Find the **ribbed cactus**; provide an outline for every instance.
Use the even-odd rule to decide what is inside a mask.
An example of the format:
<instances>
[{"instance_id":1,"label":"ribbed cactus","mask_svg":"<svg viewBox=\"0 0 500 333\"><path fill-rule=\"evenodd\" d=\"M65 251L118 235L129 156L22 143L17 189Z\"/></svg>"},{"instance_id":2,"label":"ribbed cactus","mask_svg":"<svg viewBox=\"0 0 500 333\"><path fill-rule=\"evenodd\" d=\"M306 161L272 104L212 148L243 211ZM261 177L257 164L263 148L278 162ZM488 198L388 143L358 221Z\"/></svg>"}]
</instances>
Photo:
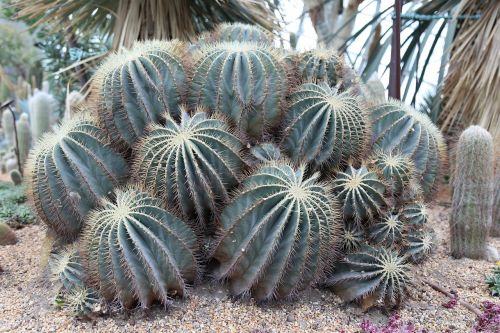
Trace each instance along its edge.
<instances>
[{"instance_id":1,"label":"ribbed cactus","mask_svg":"<svg viewBox=\"0 0 500 333\"><path fill-rule=\"evenodd\" d=\"M279 160L281 156L280 148L272 143L267 142L255 146L251 148L250 152L251 152L252 156L260 162L266 162Z\"/></svg>"},{"instance_id":2,"label":"ribbed cactus","mask_svg":"<svg viewBox=\"0 0 500 333\"><path fill-rule=\"evenodd\" d=\"M251 25L237 22L235 23L224 23L217 26L212 35L215 40L221 42L252 42L269 44L271 45L273 41L273 37L271 33L258 26Z\"/></svg>"},{"instance_id":3,"label":"ribbed cactus","mask_svg":"<svg viewBox=\"0 0 500 333\"><path fill-rule=\"evenodd\" d=\"M269 47L255 43L237 42L224 42L213 45L207 45L201 48L195 59L194 70L189 95L189 104L191 108L198 105L208 107L210 111L219 112L230 118L241 134L248 137L250 141L260 141L266 133L280 125L283 108L284 99L288 90L288 78L278 52Z\"/></svg>"},{"instance_id":4,"label":"ribbed cactus","mask_svg":"<svg viewBox=\"0 0 500 333\"><path fill-rule=\"evenodd\" d=\"M29 152L31 145L31 130L28 115L23 112L19 119L16 123L17 131L18 145L20 161L23 167L28 157Z\"/></svg>"},{"instance_id":5,"label":"ribbed cactus","mask_svg":"<svg viewBox=\"0 0 500 333\"><path fill-rule=\"evenodd\" d=\"M494 199L493 204L492 221L492 225L490 231L490 235L494 237L500 237L500 174L497 174L495 178L494 189ZM500 168L497 168L497 172L500 172Z\"/></svg>"},{"instance_id":6,"label":"ribbed cactus","mask_svg":"<svg viewBox=\"0 0 500 333\"><path fill-rule=\"evenodd\" d=\"M67 293L63 297L63 309L69 313L75 316L80 317L85 317L94 311L95 307L100 303L100 299L97 293L94 289L85 287L77 287L72 289Z\"/></svg>"},{"instance_id":7,"label":"ribbed cactus","mask_svg":"<svg viewBox=\"0 0 500 333\"><path fill-rule=\"evenodd\" d=\"M41 91L37 91L30 100L31 128L33 142L37 142L41 138L44 133L52 131L51 125L52 121L54 106L54 98L49 94Z\"/></svg>"},{"instance_id":8,"label":"ribbed cactus","mask_svg":"<svg viewBox=\"0 0 500 333\"><path fill-rule=\"evenodd\" d=\"M181 120L177 122L168 115L165 125L151 125L148 135L143 138L138 148L134 174L138 177L139 181L161 197L171 208L179 208L184 218L198 221L202 230L214 231L213 221L222 203L226 202L229 198L229 191L239 183L239 176L245 164L240 156L241 144L238 138L233 135L224 121L216 118L210 118L203 112L199 111L191 117L183 110Z\"/></svg>"},{"instance_id":9,"label":"ribbed cactus","mask_svg":"<svg viewBox=\"0 0 500 333\"><path fill-rule=\"evenodd\" d=\"M2 126L6 142L9 147L13 147L15 144L14 120L12 113L8 110L4 110L2 114Z\"/></svg>"},{"instance_id":10,"label":"ribbed cactus","mask_svg":"<svg viewBox=\"0 0 500 333\"><path fill-rule=\"evenodd\" d=\"M383 183L378 179L376 173L369 171L364 165L357 169L352 166L348 166L344 172L339 172L333 182L333 188L342 205L344 218L353 218L358 221L363 220L367 218L371 219L374 215L378 214L385 203L384 195L385 187Z\"/></svg>"},{"instance_id":11,"label":"ribbed cactus","mask_svg":"<svg viewBox=\"0 0 500 333\"><path fill-rule=\"evenodd\" d=\"M379 148L389 152L396 152L407 155L413 160L418 178L422 186L427 199L430 199L439 182L439 175L442 170L445 153L445 144L441 133L434 123L430 119L427 115L419 112L410 107L393 100L370 109L370 113L373 121L372 128L372 140Z\"/></svg>"},{"instance_id":12,"label":"ribbed cactus","mask_svg":"<svg viewBox=\"0 0 500 333\"><path fill-rule=\"evenodd\" d=\"M457 258L466 257L474 259L484 258L487 237L492 221L492 210L494 191L493 187L494 181L494 154L492 137L484 128L477 126L471 126L461 134L456 148L456 157L453 184L452 210L450 218L450 235L451 255Z\"/></svg>"},{"instance_id":13,"label":"ribbed cactus","mask_svg":"<svg viewBox=\"0 0 500 333\"><path fill-rule=\"evenodd\" d=\"M417 202L413 203L409 203L405 205L400 209L400 213L402 217L402 219L410 225L415 226L422 226L427 223L428 217L428 213L427 208L425 204L421 202Z\"/></svg>"},{"instance_id":14,"label":"ribbed cactus","mask_svg":"<svg viewBox=\"0 0 500 333\"><path fill-rule=\"evenodd\" d=\"M307 179L304 173L304 168L295 169L284 162L274 161L263 165L243 182L240 191L221 213L221 236L213 256L220 263L215 272L216 278L228 278L230 285L230 290L233 295L242 295L250 292L257 301L288 298L292 296L298 291L308 286L317 279L335 256L335 251L340 241L340 220L337 215L335 199L330 194L328 187L317 180L318 173Z\"/></svg>"},{"instance_id":15,"label":"ribbed cactus","mask_svg":"<svg viewBox=\"0 0 500 333\"><path fill-rule=\"evenodd\" d=\"M42 221L60 237L71 240L77 237L87 213L94 208L101 198L107 196L115 186L124 182L127 176L128 170L127 164L123 157L110 148L107 138L102 130L96 126L96 122L86 114L64 122L54 133L46 134L31 153L27 165L27 172L28 194L38 218Z\"/></svg>"},{"instance_id":16,"label":"ribbed cactus","mask_svg":"<svg viewBox=\"0 0 500 333\"><path fill-rule=\"evenodd\" d=\"M15 169L9 172L9 175L11 180L14 184L15 185L20 185L22 182L23 178L19 170Z\"/></svg>"},{"instance_id":17,"label":"ribbed cactus","mask_svg":"<svg viewBox=\"0 0 500 333\"><path fill-rule=\"evenodd\" d=\"M78 287L83 287L85 275L79 251L75 245L70 245L52 254L49 258L48 264L50 275L50 280L60 285L61 289L68 291Z\"/></svg>"},{"instance_id":18,"label":"ribbed cactus","mask_svg":"<svg viewBox=\"0 0 500 333\"><path fill-rule=\"evenodd\" d=\"M386 249L382 247L372 247L365 244L358 252L347 255L345 259L341 263L336 266L334 274L327 279L325 285L329 287L343 300L347 302L369 298L372 304L379 299L383 300L387 307L399 305L406 293L410 280L410 265L406 263L406 259L395 251Z\"/></svg>"},{"instance_id":19,"label":"ribbed cactus","mask_svg":"<svg viewBox=\"0 0 500 333\"><path fill-rule=\"evenodd\" d=\"M391 212L388 212L376 223L370 226L368 233L370 238L374 243L379 244L383 244L387 246L390 246L401 241L403 237L404 223L398 214L395 214Z\"/></svg>"},{"instance_id":20,"label":"ribbed cactus","mask_svg":"<svg viewBox=\"0 0 500 333\"><path fill-rule=\"evenodd\" d=\"M84 96L78 91L71 91L68 95L67 93L65 104L64 119L69 119L73 116L74 116L76 109L80 106L81 106L84 101Z\"/></svg>"},{"instance_id":21,"label":"ribbed cactus","mask_svg":"<svg viewBox=\"0 0 500 333\"><path fill-rule=\"evenodd\" d=\"M363 94L368 104L372 105L376 105L381 104L387 101L386 96L386 89L382 83L379 78L372 78L362 85Z\"/></svg>"},{"instance_id":22,"label":"ribbed cactus","mask_svg":"<svg viewBox=\"0 0 500 333\"><path fill-rule=\"evenodd\" d=\"M408 156L391 152L385 152L377 148L370 158L370 162L378 173L388 186L389 192L394 195L400 195L408 188L414 174L414 168L412 160Z\"/></svg>"},{"instance_id":23,"label":"ribbed cactus","mask_svg":"<svg viewBox=\"0 0 500 333\"><path fill-rule=\"evenodd\" d=\"M342 248L346 254L354 251L358 249L365 240L365 233L361 224L354 221L345 221L342 232Z\"/></svg>"},{"instance_id":24,"label":"ribbed cactus","mask_svg":"<svg viewBox=\"0 0 500 333\"><path fill-rule=\"evenodd\" d=\"M406 238L405 242L404 255L410 260L414 263L418 263L422 261L429 256L435 244L436 238L435 232L430 229L426 229L421 231L414 231L409 233Z\"/></svg>"},{"instance_id":25,"label":"ribbed cactus","mask_svg":"<svg viewBox=\"0 0 500 333\"><path fill-rule=\"evenodd\" d=\"M138 301L141 307L148 308L156 299L166 305L172 296L185 296L187 283L193 282L199 273L196 255L197 241L195 233L182 221L162 208L161 201L135 187L130 186L115 190L115 200L103 199L101 207L91 213L84 231L83 244L88 270L90 285L96 288L107 301L117 299L124 308L132 308Z\"/></svg>"},{"instance_id":26,"label":"ribbed cactus","mask_svg":"<svg viewBox=\"0 0 500 333\"><path fill-rule=\"evenodd\" d=\"M290 97L290 105L284 120L285 128L282 143L283 148L293 162L311 162L315 165L327 163L335 167L345 164L349 159L359 159L366 147L369 134L369 120L355 96L349 92L338 93L337 89L331 88L325 83L318 84L306 83L298 88Z\"/></svg>"},{"instance_id":27,"label":"ribbed cactus","mask_svg":"<svg viewBox=\"0 0 500 333\"><path fill-rule=\"evenodd\" d=\"M159 122L167 111L174 117L180 117L179 106L186 92L186 70L184 64L186 56L186 49L184 44L175 40L166 42L158 41L152 41L137 43L132 50L119 53L112 56L97 70L94 88L100 107L96 111L102 125L108 132L114 142L124 148L128 149L142 136L147 125L152 122Z\"/></svg>"}]
</instances>

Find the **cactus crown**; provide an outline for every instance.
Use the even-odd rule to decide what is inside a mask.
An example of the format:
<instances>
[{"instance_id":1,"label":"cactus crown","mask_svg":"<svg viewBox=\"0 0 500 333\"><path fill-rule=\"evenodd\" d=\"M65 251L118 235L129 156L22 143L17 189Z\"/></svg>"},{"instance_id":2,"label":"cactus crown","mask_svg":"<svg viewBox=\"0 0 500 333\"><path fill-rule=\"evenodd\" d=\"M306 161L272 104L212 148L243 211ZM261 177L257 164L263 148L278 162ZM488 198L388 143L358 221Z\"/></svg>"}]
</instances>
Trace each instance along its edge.
<instances>
[{"instance_id":1,"label":"cactus crown","mask_svg":"<svg viewBox=\"0 0 500 333\"><path fill-rule=\"evenodd\" d=\"M420 231L416 231L412 232L407 236L405 249L404 253L412 262L416 263L420 262L429 256L435 244L436 239L436 235L434 231L426 229Z\"/></svg>"},{"instance_id":2,"label":"cactus crown","mask_svg":"<svg viewBox=\"0 0 500 333\"><path fill-rule=\"evenodd\" d=\"M85 275L78 249L74 246L71 245L51 255L49 261L50 280L61 284L61 287L68 291L74 288L83 286L84 279Z\"/></svg>"},{"instance_id":3,"label":"cactus crown","mask_svg":"<svg viewBox=\"0 0 500 333\"><path fill-rule=\"evenodd\" d=\"M381 177L389 186L390 192L393 194L401 194L409 185L414 173L414 168L412 160L408 156L401 154L390 152L384 152L383 150L377 149L372 156L371 163Z\"/></svg>"},{"instance_id":4,"label":"cactus crown","mask_svg":"<svg viewBox=\"0 0 500 333\"><path fill-rule=\"evenodd\" d=\"M271 143L265 143L258 145L251 148L251 153L255 158L261 162L267 162L279 160L281 156L281 153L279 147Z\"/></svg>"},{"instance_id":5,"label":"cactus crown","mask_svg":"<svg viewBox=\"0 0 500 333\"><path fill-rule=\"evenodd\" d=\"M349 222L344 222L344 226L342 234L342 249L346 252L344 253L349 253L354 251L358 249L365 240L365 235L362 226L358 223L351 221L347 221Z\"/></svg>"},{"instance_id":6,"label":"cactus crown","mask_svg":"<svg viewBox=\"0 0 500 333\"><path fill-rule=\"evenodd\" d=\"M378 179L376 173L369 171L364 165L357 169L350 165L344 172L339 172L333 182L333 188L342 204L344 216L346 218L353 218L360 221L366 218L370 218L379 213L385 202L383 195L385 190L384 184Z\"/></svg>"},{"instance_id":7,"label":"cactus crown","mask_svg":"<svg viewBox=\"0 0 500 333\"><path fill-rule=\"evenodd\" d=\"M267 31L260 27L242 23L236 22L234 23L223 23L217 26L217 27L213 33L215 39L221 42L235 42L240 41L261 43L268 44L272 44L273 37L271 33Z\"/></svg>"},{"instance_id":8,"label":"cactus crown","mask_svg":"<svg viewBox=\"0 0 500 333\"><path fill-rule=\"evenodd\" d=\"M250 292L256 300L261 301L277 298L285 298L293 296L298 290L307 286L317 279L327 266L337 245L338 223L335 200L329 193L328 187L317 180L317 173L309 178L305 177L303 168L296 169L282 161L275 161L265 164L243 182L241 190L224 210L221 217L222 235L216 248L214 257L221 263L216 271L217 278L229 278L231 290L234 295L241 295Z\"/></svg>"},{"instance_id":9,"label":"cactus crown","mask_svg":"<svg viewBox=\"0 0 500 333\"><path fill-rule=\"evenodd\" d=\"M401 241L403 237L403 232L404 224L399 215L390 212L384 215L381 220L370 227L369 232L370 237L374 242L378 244L382 243L389 246Z\"/></svg>"},{"instance_id":10,"label":"cactus crown","mask_svg":"<svg viewBox=\"0 0 500 333\"><path fill-rule=\"evenodd\" d=\"M282 113L284 99L288 89L288 78L284 67L281 63L279 54L267 46L246 42L223 42L212 45L206 45L201 48L195 60L194 70L189 95L189 102L190 108L200 105L206 106L211 112L219 112L228 117L238 129L241 135L248 137L251 141L260 141L266 133L279 125Z\"/></svg>"},{"instance_id":11,"label":"cactus crown","mask_svg":"<svg viewBox=\"0 0 500 333\"><path fill-rule=\"evenodd\" d=\"M343 62L338 56L335 50L331 49L322 49L318 49L307 51L299 54L297 66L298 71L304 81L326 82L330 87L336 86L340 79Z\"/></svg>"},{"instance_id":12,"label":"cactus crown","mask_svg":"<svg viewBox=\"0 0 500 333\"><path fill-rule=\"evenodd\" d=\"M140 181L156 193L172 208L179 209L186 219L197 220L202 230L214 230L215 226L212 222L220 204L226 202L229 198L228 192L238 184L241 171L245 164L240 156L241 144L238 138L233 135L226 123L222 120L214 117L209 118L199 107L195 114L191 117L181 108L182 115L179 123L168 115L164 126L152 125L147 136L143 138L139 146L135 165L136 173Z\"/></svg>"},{"instance_id":13,"label":"cactus crown","mask_svg":"<svg viewBox=\"0 0 500 333\"><path fill-rule=\"evenodd\" d=\"M89 223L84 232L84 244L86 259L89 264L89 278L107 300L113 300L116 296L124 307L129 308L138 301L142 307L148 307L155 299L167 304L171 295L184 295L186 291L186 283L194 281L198 273L198 264L195 252L197 246L196 235L186 224L173 215L161 208L161 202L136 187L130 186L115 190L115 200L103 199L100 207L92 212L88 219Z\"/></svg>"},{"instance_id":14,"label":"cactus crown","mask_svg":"<svg viewBox=\"0 0 500 333\"><path fill-rule=\"evenodd\" d=\"M338 93L337 89L329 87L326 83L315 84L310 82L300 86L290 97L291 101L284 121L286 125L282 146L293 162L312 162L316 164L328 163L335 167L339 167L350 159L360 159L367 142L369 129L368 120L359 102L349 91Z\"/></svg>"},{"instance_id":15,"label":"cactus crown","mask_svg":"<svg viewBox=\"0 0 500 333\"><path fill-rule=\"evenodd\" d=\"M404 220L411 225L416 226L423 226L427 222L428 216L427 208L425 204L421 202L417 202L413 203L410 203L403 206L400 211L403 220Z\"/></svg>"}]
</instances>

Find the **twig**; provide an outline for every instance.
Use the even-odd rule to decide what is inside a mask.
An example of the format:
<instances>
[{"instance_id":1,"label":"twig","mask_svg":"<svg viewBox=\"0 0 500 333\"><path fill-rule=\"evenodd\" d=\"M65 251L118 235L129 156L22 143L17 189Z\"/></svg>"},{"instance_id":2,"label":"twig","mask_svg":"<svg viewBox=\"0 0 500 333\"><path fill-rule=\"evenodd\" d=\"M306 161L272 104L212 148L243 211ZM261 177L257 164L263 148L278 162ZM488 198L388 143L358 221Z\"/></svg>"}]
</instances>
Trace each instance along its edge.
<instances>
[{"instance_id":1,"label":"twig","mask_svg":"<svg viewBox=\"0 0 500 333\"><path fill-rule=\"evenodd\" d=\"M433 289L445 295L450 298L454 298L454 295L449 292L448 292L443 288L430 281L426 280L422 281L427 284ZM460 299L457 299L458 303L462 305L466 308L472 312L477 316L481 316L481 311L474 306L467 302Z\"/></svg>"}]
</instances>

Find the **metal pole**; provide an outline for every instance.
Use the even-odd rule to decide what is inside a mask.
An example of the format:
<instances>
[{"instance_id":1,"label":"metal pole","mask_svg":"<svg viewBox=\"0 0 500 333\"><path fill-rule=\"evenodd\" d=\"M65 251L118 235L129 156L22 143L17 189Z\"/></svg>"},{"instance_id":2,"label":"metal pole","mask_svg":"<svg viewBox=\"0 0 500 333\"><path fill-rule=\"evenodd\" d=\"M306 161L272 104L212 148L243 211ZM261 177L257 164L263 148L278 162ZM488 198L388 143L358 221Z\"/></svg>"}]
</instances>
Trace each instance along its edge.
<instances>
[{"instance_id":1,"label":"metal pole","mask_svg":"<svg viewBox=\"0 0 500 333\"><path fill-rule=\"evenodd\" d=\"M400 41L401 25L401 18L402 0L395 0L395 16L393 20L392 36L391 53L390 71L389 92L389 97L391 97L400 100L401 73L401 62L400 49L401 45Z\"/></svg>"}]
</instances>

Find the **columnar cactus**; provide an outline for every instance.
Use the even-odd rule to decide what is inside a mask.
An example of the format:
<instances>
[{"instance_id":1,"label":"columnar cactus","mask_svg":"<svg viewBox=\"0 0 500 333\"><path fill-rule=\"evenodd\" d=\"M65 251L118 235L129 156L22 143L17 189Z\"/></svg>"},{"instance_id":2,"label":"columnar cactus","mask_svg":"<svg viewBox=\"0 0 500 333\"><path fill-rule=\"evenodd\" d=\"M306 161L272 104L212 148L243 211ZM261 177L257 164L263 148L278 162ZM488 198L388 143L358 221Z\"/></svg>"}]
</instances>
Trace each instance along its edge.
<instances>
[{"instance_id":1,"label":"columnar cactus","mask_svg":"<svg viewBox=\"0 0 500 333\"><path fill-rule=\"evenodd\" d=\"M44 133L52 131L52 127L51 126L54 108L54 101L53 97L49 94L41 91L37 91L30 100L31 128L32 133L33 141L36 142L41 138Z\"/></svg>"},{"instance_id":2,"label":"columnar cactus","mask_svg":"<svg viewBox=\"0 0 500 333\"><path fill-rule=\"evenodd\" d=\"M214 40L221 42L241 42L239 41L262 43L271 45L273 41L273 35L269 32L260 27L252 25L237 22L235 23L225 23L221 24L213 31L212 35Z\"/></svg>"},{"instance_id":3,"label":"columnar cactus","mask_svg":"<svg viewBox=\"0 0 500 333\"><path fill-rule=\"evenodd\" d=\"M318 173L307 179L304 173L304 168L295 169L284 162L274 161L263 165L243 182L240 191L223 211L221 216L222 234L214 253L214 258L220 263L215 272L216 278L225 278L229 280L231 293L235 295L250 293L258 301L287 298L316 280L329 265L329 261L334 258L336 249L339 244L340 221L337 215L335 200L326 185L318 182Z\"/></svg>"},{"instance_id":4,"label":"columnar cactus","mask_svg":"<svg viewBox=\"0 0 500 333\"><path fill-rule=\"evenodd\" d=\"M369 298L372 303L382 298L386 306L397 306L403 299L408 287L410 280L410 265L407 264L406 258L392 250L388 250L382 247L372 247L365 244L360 250L352 254L348 254L342 262L338 264L333 275L327 279L325 285L330 288L343 300L347 302Z\"/></svg>"},{"instance_id":5,"label":"columnar cactus","mask_svg":"<svg viewBox=\"0 0 500 333\"><path fill-rule=\"evenodd\" d=\"M280 125L284 101L288 88L288 77L278 53L268 46L245 42L224 42L213 45L205 45L199 51L195 59L194 70L189 95L189 104L192 109L198 105L203 105L213 112L219 112L230 118L241 134L247 136L250 141L260 141L266 133Z\"/></svg>"},{"instance_id":6,"label":"columnar cactus","mask_svg":"<svg viewBox=\"0 0 500 333\"><path fill-rule=\"evenodd\" d=\"M156 299L168 305L171 296L185 296L187 283L194 281L199 273L196 254L197 242L195 233L182 221L161 207L161 202L138 188L131 186L115 190L115 200L103 199L100 207L90 214L83 238L84 257L88 264L90 285L96 288L107 301L118 299L123 307L130 308L138 302L142 308L148 308Z\"/></svg>"},{"instance_id":7,"label":"columnar cactus","mask_svg":"<svg viewBox=\"0 0 500 333\"><path fill-rule=\"evenodd\" d=\"M445 144L441 133L428 116L413 109L397 101L391 101L375 106L369 110L373 121L372 128L372 142L381 149L387 152L395 152L407 155L413 160L417 175L421 183L427 199L430 199L439 182L439 175L442 170L445 156Z\"/></svg>"},{"instance_id":8,"label":"columnar cactus","mask_svg":"<svg viewBox=\"0 0 500 333\"><path fill-rule=\"evenodd\" d=\"M19 157L21 162L21 166L25 166L24 165L28 157L29 152L31 145L31 131L30 126L29 119L27 114L23 113L20 117L18 121L16 122L17 132L18 143Z\"/></svg>"},{"instance_id":9,"label":"columnar cactus","mask_svg":"<svg viewBox=\"0 0 500 333\"><path fill-rule=\"evenodd\" d=\"M383 183L378 179L376 173L369 171L364 165L357 169L352 166L348 166L344 172L339 172L333 182L333 189L337 194L342 206L344 218L354 218L357 222L367 218L371 219L378 214L385 203L384 195L385 187Z\"/></svg>"},{"instance_id":10,"label":"columnar cactus","mask_svg":"<svg viewBox=\"0 0 500 333\"><path fill-rule=\"evenodd\" d=\"M69 119L73 116L74 116L76 109L80 106L81 106L84 101L84 96L78 91L71 91L66 97L65 106L64 119Z\"/></svg>"},{"instance_id":11,"label":"columnar cactus","mask_svg":"<svg viewBox=\"0 0 500 333\"><path fill-rule=\"evenodd\" d=\"M344 164L350 159L360 159L367 144L369 133L369 120L356 97L349 91L338 93L337 89L331 88L325 83L318 84L306 83L298 88L290 97L290 105L284 119L285 127L282 145L284 150L293 162L297 163L304 162L311 162L315 165L320 165L326 163L334 167L338 167Z\"/></svg>"},{"instance_id":12,"label":"columnar cactus","mask_svg":"<svg viewBox=\"0 0 500 333\"><path fill-rule=\"evenodd\" d=\"M14 119L12 113L8 110L4 110L2 114L2 126L5 137L6 142L9 147L13 147L15 144Z\"/></svg>"},{"instance_id":13,"label":"columnar cactus","mask_svg":"<svg viewBox=\"0 0 500 333\"><path fill-rule=\"evenodd\" d=\"M497 174L495 178L494 188L495 196L494 194L494 199L492 217L492 225L490 231L490 235L494 237L500 237L500 174ZM500 172L500 169L497 169L497 172Z\"/></svg>"},{"instance_id":14,"label":"columnar cactus","mask_svg":"<svg viewBox=\"0 0 500 333\"><path fill-rule=\"evenodd\" d=\"M128 170L127 164L123 157L110 148L108 140L104 133L88 115L83 115L64 122L54 133L46 134L30 154L27 165L27 170L28 195L38 218L42 221L60 237L69 241L74 239L78 236L86 214L98 203L100 199L108 195L114 187L124 182L127 176Z\"/></svg>"},{"instance_id":15,"label":"columnar cactus","mask_svg":"<svg viewBox=\"0 0 500 333\"><path fill-rule=\"evenodd\" d=\"M186 56L186 49L184 44L176 40L166 42L152 41L137 43L133 49L112 55L97 71L94 88L100 108L96 109L96 113L102 125L108 132L114 143L125 149L129 149L142 136L147 125L153 122L160 122L162 117L167 111L174 117L180 117L179 107L186 92L186 71L184 63Z\"/></svg>"},{"instance_id":16,"label":"columnar cactus","mask_svg":"<svg viewBox=\"0 0 500 333\"><path fill-rule=\"evenodd\" d=\"M191 117L183 110L181 119L178 123L168 115L165 125L151 125L148 135L143 138L137 149L138 154L135 165L135 173L139 180L154 192L158 194L171 208L179 208L184 218L198 221L202 230L215 231L214 218L222 203L229 200L229 191L238 185L240 173L245 164L239 155L242 147L239 139L233 135L224 121L216 118L210 118L203 112L199 111Z\"/></svg>"},{"instance_id":17,"label":"columnar cactus","mask_svg":"<svg viewBox=\"0 0 500 333\"><path fill-rule=\"evenodd\" d=\"M491 225L492 213L494 175L493 177L494 161L493 139L488 131L478 126L471 126L461 134L456 149L456 158L453 182L452 212L450 218L450 235L451 255L457 258L466 257L474 259L484 258L487 237Z\"/></svg>"}]
</instances>

